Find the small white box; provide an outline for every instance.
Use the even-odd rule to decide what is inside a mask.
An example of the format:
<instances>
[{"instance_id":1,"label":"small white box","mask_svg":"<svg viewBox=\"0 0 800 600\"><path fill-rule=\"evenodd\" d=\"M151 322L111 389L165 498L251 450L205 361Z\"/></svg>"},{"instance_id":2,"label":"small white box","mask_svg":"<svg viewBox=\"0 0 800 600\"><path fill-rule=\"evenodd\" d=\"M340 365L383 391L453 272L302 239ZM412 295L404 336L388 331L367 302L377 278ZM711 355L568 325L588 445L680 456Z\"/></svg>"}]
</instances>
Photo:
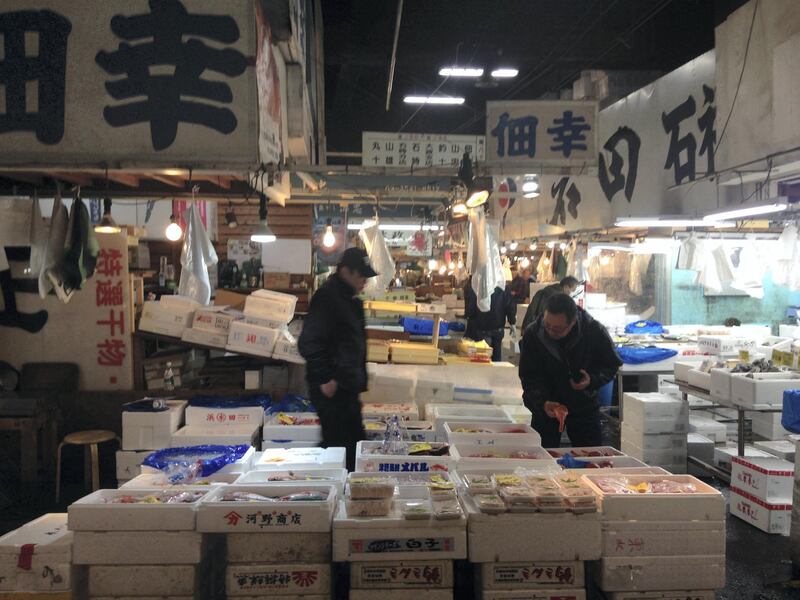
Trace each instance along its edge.
<instances>
[{"instance_id":1,"label":"small white box","mask_svg":"<svg viewBox=\"0 0 800 600\"><path fill-rule=\"evenodd\" d=\"M171 447L184 447L208 444L223 445L250 445L261 442L258 435L259 425L228 425L223 427L193 426L186 426L180 429L171 436Z\"/></svg>"},{"instance_id":2,"label":"small white box","mask_svg":"<svg viewBox=\"0 0 800 600\"><path fill-rule=\"evenodd\" d=\"M198 427L239 426L257 427L262 425L264 421L264 406L240 406L220 408L189 405L186 409L185 416L185 422L187 426Z\"/></svg>"},{"instance_id":3,"label":"small white box","mask_svg":"<svg viewBox=\"0 0 800 600\"><path fill-rule=\"evenodd\" d=\"M623 441L620 448L629 456L637 458L649 465L663 466L664 465L685 465L687 458L687 451L686 447L680 448L654 449L643 449L627 441Z\"/></svg>"},{"instance_id":4,"label":"small white box","mask_svg":"<svg viewBox=\"0 0 800 600\"><path fill-rule=\"evenodd\" d=\"M264 450L254 462L253 468L257 470L280 470L300 468L345 468L345 449L340 447L320 448L313 448L276 448Z\"/></svg>"},{"instance_id":5,"label":"small white box","mask_svg":"<svg viewBox=\"0 0 800 600\"><path fill-rule=\"evenodd\" d=\"M676 433L645 434L627 421L623 421L621 428L622 443L628 442L646 451L651 450L675 450L682 451L685 455L687 439L686 433Z\"/></svg>"},{"instance_id":6,"label":"small white box","mask_svg":"<svg viewBox=\"0 0 800 600\"><path fill-rule=\"evenodd\" d=\"M362 404L361 411L363 418L367 419L384 418L388 418L397 415L409 420L419 420L419 412L417 406L413 401L408 403L366 403Z\"/></svg>"},{"instance_id":7,"label":"small white box","mask_svg":"<svg viewBox=\"0 0 800 600\"><path fill-rule=\"evenodd\" d=\"M718 336L706 336L702 335L698 337L698 350L702 353L716 356L721 355L736 355L741 350L754 350L756 347L756 340L726 335Z\"/></svg>"},{"instance_id":8,"label":"small white box","mask_svg":"<svg viewBox=\"0 0 800 600\"><path fill-rule=\"evenodd\" d=\"M703 363L702 358L697 360L686 360L676 361L674 365L674 377L676 382L688 383L689 371L697 368Z\"/></svg>"},{"instance_id":9,"label":"small white box","mask_svg":"<svg viewBox=\"0 0 800 600\"><path fill-rule=\"evenodd\" d=\"M202 534L191 531L169 532L159 531L156 544L152 531L122 531L104 532L76 531L74 535L73 548L73 562L77 565L95 565L198 564L203 560L205 548Z\"/></svg>"},{"instance_id":10,"label":"small white box","mask_svg":"<svg viewBox=\"0 0 800 600\"><path fill-rule=\"evenodd\" d=\"M499 406L506 412L513 423L530 425L532 422L532 414L530 410L522 404L516 405L504 405Z\"/></svg>"},{"instance_id":11,"label":"small white box","mask_svg":"<svg viewBox=\"0 0 800 600\"><path fill-rule=\"evenodd\" d=\"M769 440L776 440L785 438L790 433L781 426L782 413L764 413L752 412L747 415L751 420L753 433Z\"/></svg>"},{"instance_id":12,"label":"small white box","mask_svg":"<svg viewBox=\"0 0 800 600\"><path fill-rule=\"evenodd\" d=\"M350 563L350 589L403 589L407 590L452 588L454 580L453 575L453 560L428 560L416 561L356 562Z\"/></svg>"},{"instance_id":13,"label":"small white box","mask_svg":"<svg viewBox=\"0 0 800 600\"><path fill-rule=\"evenodd\" d=\"M381 454L382 441L358 441L356 451L356 471L371 472L415 472L448 471L454 459L449 456L425 456L395 455Z\"/></svg>"},{"instance_id":14,"label":"small white box","mask_svg":"<svg viewBox=\"0 0 800 600\"><path fill-rule=\"evenodd\" d=\"M754 442L754 447L762 451L767 452L778 458L794 463L796 450L795 445L792 441L786 440L779 440L775 441L758 441Z\"/></svg>"},{"instance_id":15,"label":"small white box","mask_svg":"<svg viewBox=\"0 0 800 600\"><path fill-rule=\"evenodd\" d=\"M727 427L722 423L717 422L716 420L698 415L690 415L689 420L689 433L697 433L709 438L715 443L724 443L727 438Z\"/></svg>"},{"instance_id":16,"label":"small white box","mask_svg":"<svg viewBox=\"0 0 800 600\"><path fill-rule=\"evenodd\" d=\"M52 591L69 591L72 587L71 567L73 533L67 529L67 513L48 513L0 537L0 592L12 591L27 592ZM27 552L26 548L31 548L29 569L20 567L21 557Z\"/></svg>"},{"instance_id":17,"label":"small white box","mask_svg":"<svg viewBox=\"0 0 800 600\"><path fill-rule=\"evenodd\" d=\"M724 446L715 446L714 453L714 463L718 466L731 470L732 462L733 457L738 456L738 449L736 444L729 443ZM749 445L745 445L745 457L750 458L774 458L768 453L757 449Z\"/></svg>"},{"instance_id":18,"label":"small white box","mask_svg":"<svg viewBox=\"0 0 800 600\"><path fill-rule=\"evenodd\" d=\"M183 565L175 565L149 566L92 566L88 568L89 597L108 596L118 598L126 595L136 597L153 597L194 596L195 590L205 589L203 585L209 585L202 580L206 576L202 567Z\"/></svg>"},{"instance_id":19,"label":"small white box","mask_svg":"<svg viewBox=\"0 0 800 600\"><path fill-rule=\"evenodd\" d=\"M689 370L688 377L688 381L689 385L700 390L705 390L706 392L710 392L711 386L711 376L710 372L701 371L698 369Z\"/></svg>"},{"instance_id":20,"label":"small white box","mask_svg":"<svg viewBox=\"0 0 800 600\"><path fill-rule=\"evenodd\" d=\"M731 475L731 485L743 492L769 503L778 504L791 504L793 484L795 471L793 463L777 458L751 458L734 456L732 460Z\"/></svg>"},{"instance_id":21,"label":"small white box","mask_svg":"<svg viewBox=\"0 0 800 600\"><path fill-rule=\"evenodd\" d=\"M459 387L454 387L453 396L454 402L461 402L471 404L478 404L487 405L492 404L492 390L484 388L470 388L458 386Z\"/></svg>"},{"instance_id":22,"label":"small white box","mask_svg":"<svg viewBox=\"0 0 800 600\"><path fill-rule=\"evenodd\" d=\"M765 532L787 536L790 534L792 507L791 503L785 503L775 504L766 502L732 486L730 492L730 510L732 514L746 521Z\"/></svg>"},{"instance_id":23,"label":"small white box","mask_svg":"<svg viewBox=\"0 0 800 600\"><path fill-rule=\"evenodd\" d=\"M287 470L255 470L241 474L235 483L239 485L271 485L295 486L305 483L319 483L335 486L339 497L343 497L347 472L346 468L303 468Z\"/></svg>"},{"instance_id":24,"label":"small white box","mask_svg":"<svg viewBox=\"0 0 800 600\"><path fill-rule=\"evenodd\" d=\"M413 395L417 398L425 398L431 403L448 403L453 401L454 387L454 383L451 381L418 378L416 384Z\"/></svg>"},{"instance_id":25,"label":"small white box","mask_svg":"<svg viewBox=\"0 0 800 600\"><path fill-rule=\"evenodd\" d=\"M748 408L755 408L762 407L769 408L782 406L783 398L783 391L800 388L800 374L782 372L784 373L756 373L745 376L732 378L731 395L733 403Z\"/></svg>"},{"instance_id":26,"label":"small white box","mask_svg":"<svg viewBox=\"0 0 800 600\"><path fill-rule=\"evenodd\" d=\"M426 420L434 422L438 439L443 440L447 438L443 427L446 421L455 421L464 422L469 421L510 423L511 419L502 408L495 406L482 406L458 404L427 404L426 409Z\"/></svg>"},{"instance_id":27,"label":"small white box","mask_svg":"<svg viewBox=\"0 0 800 600\"><path fill-rule=\"evenodd\" d=\"M224 349L227 344L228 336L227 332L223 333L201 329L196 329L193 327L185 329L181 335L181 339L185 342Z\"/></svg>"},{"instance_id":28,"label":"small white box","mask_svg":"<svg viewBox=\"0 0 800 600\"><path fill-rule=\"evenodd\" d=\"M304 533L300 532L264 534L265 533L226 533L228 563L256 563L268 559L270 563L282 564L303 563L330 563L332 556L332 545L330 532L318 533Z\"/></svg>"},{"instance_id":29,"label":"small white box","mask_svg":"<svg viewBox=\"0 0 800 600\"><path fill-rule=\"evenodd\" d=\"M604 557L594 565L595 578L600 588L605 591L636 591L673 590L682 586L697 589L713 589L725 587L725 555L715 556L702 556Z\"/></svg>"},{"instance_id":30,"label":"small white box","mask_svg":"<svg viewBox=\"0 0 800 600\"><path fill-rule=\"evenodd\" d=\"M769 336L757 344L756 350L763 353L766 360L771 360L772 356L774 350L787 351L791 350L793 339L790 337L783 337Z\"/></svg>"},{"instance_id":31,"label":"small white box","mask_svg":"<svg viewBox=\"0 0 800 600\"><path fill-rule=\"evenodd\" d=\"M460 443L490 445L518 445L541 446L541 436L529 425L496 423L492 422L486 423L469 421L465 422L448 421L444 423L444 428L447 439L450 444Z\"/></svg>"},{"instance_id":32,"label":"small white box","mask_svg":"<svg viewBox=\"0 0 800 600\"><path fill-rule=\"evenodd\" d=\"M297 296L290 294L281 293L263 289L259 289L249 295L246 300L244 310L245 315L258 318L278 321L287 325L292 320L297 300Z\"/></svg>"},{"instance_id":33,"label":"small white box","mask_svg":"<svg viewBox=\"0 0 800 600\"><path fill-rule=\"evenodd\" d=\"M236 352L248 353L266 357L271 357L277 341L280 335L282 330L264 328L256 325L252 325L248 324L244 321L237 321L231 324L226 349Z\"/></svg>"},{"instance_id":34,"label":"small white box","mask_svg":"<svg viewBox=\"0 0 800 600\"><path fill-rule=\"evenodd\" d=\"M446 302L431 302L429 303L416 303L416 308L418 313L433 314L444 314L447 309Z\"/></svg>"},{"instance_id":35,"label":"small white box","mask_svg":"<svg viewBox=\"0 0 800 600\"><path fill-rule=\"evenodd\" d=\"M164 302L148 301L144 303L142 314L138 326L138 330L151 332L174 337L181 337L183 331L191 326L195 308L186 306L171 306Z\"/></svg>"},{"instance_id":36,"label":"small white box","mask_svg":"<svg viewBox=\"0 0 800 600\"><path fill-rule=\"evenodd\" d=\"M165 402L169 410L157 412L135 412L123 410L122 415L122 451L139 450L154 450L169 447L171 435L179 428L183 420L186 401L176 400L169 400Z\"/></svg>"},{"instance_id":37,"label":"small white box","mask_svg":"<svg viewBox=\"0 0 800 600\"><path fill-rule=\"evenodd\" d=\"M709 438L700 434L694 433L687 434L687 452L688 456L696 458L710 465L714 463L714 442Z\"/></svg>"},{"instance_id":38,"label":"small white box","mask_svg":"<svg viewBox=\"0 0 800 600\"><path fill-rule=\"evenodd\" d=\"M227 336L232 322L243 319L242 312L228 310L226 307L214 306L200 308L196 310L192 324L192 329L201 330L219 335Z\"/></svg>"},{"instance_id":39,"label":"small white box","mask_svg":"<svg viewBox=\"0 0 800 600\"><path fill-rule=\"evenodd\" d=\"M276 340L273 352L272 357L278 360L281 360L295 364L305 364L305 360L302 356L299 351L297 339L286 330L282 330Z\"/></svg>"},{"instance_id":40,"label":"small white box","mask_svg":"<svg viewBox=\"0 0 800 600\"><path fill-rule=\"evenodd\" d=\"M331 587L331 564L288 564L284 565L262 564L235 564L227 566L226 573L226 592L228 597L256 595L271 596L275 593L294 594L303 596L311 594L329 594Z\"/></svg>"},{"instance_id":41,"label":"small white box","mask_svg":"<svg viewBox=\"0 0 800 600\"><path fill-rule=\"evenodd\" d=\"M505 562L481 563L479 580L483 590L518 590L526 588L581 588L585 585L584 564L580 561L542 562Z\"/></svg>"},{"instance_id":42,"label":"small white box","mask_svg":"<svg viewBox=\"0 0 800 600\"><path fill-rule=\"evenodd\" d=\"M244 372L245 376L245 390L257 390L261 388L261 371L257 370L247 370Z\"/></svg>"},{"instance_id":43,"label":"small white box","mask_svg":"<svg viewBox=\"0 0 800 600\"><path fill-rule=\"evenodd\" d=\"M116 451L116 471L118 480L128 480L132 479L141 473L141 465L145 458L152 453L150 450L145 451Z\"/></svg>"},{"instance_id":44,"label":"small white box","mask_svg":"<svg viewBox=\"0 0 800 600\"><path fill-rule=\"evenodd\" d=\"M665 394L655 393L625 393L623 399L623 409L624 421L644 434L679 433L684 433L688 432L689 408L688 404L680 399Z\"/></svg>"}]
</instances>

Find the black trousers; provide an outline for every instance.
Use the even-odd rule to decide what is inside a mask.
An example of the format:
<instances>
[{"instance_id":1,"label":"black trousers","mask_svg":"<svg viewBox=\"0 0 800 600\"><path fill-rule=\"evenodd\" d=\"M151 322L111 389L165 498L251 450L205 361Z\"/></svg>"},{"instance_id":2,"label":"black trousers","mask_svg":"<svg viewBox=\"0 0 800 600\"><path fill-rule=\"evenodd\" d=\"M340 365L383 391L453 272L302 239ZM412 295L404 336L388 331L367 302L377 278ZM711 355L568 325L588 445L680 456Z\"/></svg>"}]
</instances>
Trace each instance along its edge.
<instances>
[{"instance_id":1,"label":"black trousers","mask_svg":"<svg viewBox=\"0 0 800 600\"><path fill-rule=\"evenodd\" d=\"M346 466L349 471L355 471L355 454L357 442L365 439L365 435L359 398L357 393L340 390L331 398L327 398L318 390L310 392L310 399L316 410L320 420L322 435L321 447L344 447L346 451Z\"/></svg>"},{"instance_id":2,"label":"black trousers","mask_svg":"<svg viewBox=\"0 0 800 600\"><path fill-rule=\"evenodd\" d=\"M602 442L602 433L600 421L599 407L595 407L591 410L584 411L578 414L569 413L565 421L566 431L573 447L579 447L600 446ZM536 406L532 411L532 427L541 435L543 448L556 448L560 447L561 434L559 430L559 420L547 416L542 406Z\"/></svg>"}]
</instances>

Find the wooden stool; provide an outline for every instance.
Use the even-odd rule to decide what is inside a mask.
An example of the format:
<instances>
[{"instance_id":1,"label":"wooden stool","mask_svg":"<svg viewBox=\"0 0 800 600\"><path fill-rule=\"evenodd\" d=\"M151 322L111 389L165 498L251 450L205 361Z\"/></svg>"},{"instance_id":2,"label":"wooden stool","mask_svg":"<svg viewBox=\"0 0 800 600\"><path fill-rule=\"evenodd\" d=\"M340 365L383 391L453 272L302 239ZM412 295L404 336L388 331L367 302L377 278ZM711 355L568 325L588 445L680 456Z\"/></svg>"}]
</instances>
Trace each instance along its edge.
<instances>
[{"instance_id":1,"label":"wooden stool","mask_svg":"<svg viewBox=\"0 0 800 600\"><path fill-rule=\"evenodd\" d=\"M85 483L88 483L91 476L91 487L92 491L99 489L99 469L98 444L109 441L116 440L121 445L120 439L114 432L106 430L87 430L68 434L59 445L57 451L56 478L56 502L59 503L60 493L61 465L61 453L64 445L76 445L85 447Z\"/></svg>"}]
</instances>

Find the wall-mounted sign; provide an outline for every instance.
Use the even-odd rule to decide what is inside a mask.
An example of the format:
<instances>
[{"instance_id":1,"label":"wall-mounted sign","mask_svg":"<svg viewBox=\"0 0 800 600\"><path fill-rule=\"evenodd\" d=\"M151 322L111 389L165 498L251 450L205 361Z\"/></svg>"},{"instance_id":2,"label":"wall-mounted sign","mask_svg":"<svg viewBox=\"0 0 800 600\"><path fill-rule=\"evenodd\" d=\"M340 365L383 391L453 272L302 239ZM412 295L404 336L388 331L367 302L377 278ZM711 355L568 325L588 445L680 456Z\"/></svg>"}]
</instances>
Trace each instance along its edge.
<instances>
[{"instance_id":1,"label":"wall-mounted sign","mask_svg":"<svg viewBox=\"0 0 800 600\"><path fill-rule=\"evenodd\" d=\"M540 164L573 166L595 164L597 160L597 106L596 102L574 101L487 101L486 164L497 166L519 166Z\"/></svg>"},{"instance_id":2,"label":"wall-mounted sign","mask_svg":"<svg viewBox=\"0 0 800 600\"><path fill-rule=\"evenodd\" d=\"M485 140L484 136L397 133L364 131L362 135L362 165L404 169L442 167L458 167L465 153L469 153L473 161L483 162L485 158Z\"/></svg>"}]
</instances>

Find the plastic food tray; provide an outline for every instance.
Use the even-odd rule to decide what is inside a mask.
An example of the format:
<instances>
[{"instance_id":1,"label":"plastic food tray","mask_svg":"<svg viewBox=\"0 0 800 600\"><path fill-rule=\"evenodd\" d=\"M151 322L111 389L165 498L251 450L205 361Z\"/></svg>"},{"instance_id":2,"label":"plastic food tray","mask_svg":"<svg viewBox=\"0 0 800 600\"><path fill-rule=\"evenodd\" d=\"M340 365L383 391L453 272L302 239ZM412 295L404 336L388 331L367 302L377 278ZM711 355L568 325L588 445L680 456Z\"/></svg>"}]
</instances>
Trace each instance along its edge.
<instances>
[{"instance_id":1,"label":"plastic food tray","mask_svg":"<svg viewBox=\"0 0 800 600\"><path fill-rule=\"evenodd\" d=\"M451 455L453 459L459 466L464 468L475 467L506 469L512 469L518 466L534 468L538 465L544 466L555 465L555 460L542 448L537 446L505 445L454 444L451 448ZM511 458L510 455L515 453L525 453L532 456L532 458ZM489 455L487 456L472 456L474 455Z\"/></svg>"},{"instance_id":2,"label":"plastic food tray","mask_svg":"<svg viewBox=\"0 0 800 600\"><path fill-rule=\"evenodd\" d=\"M253 470L281 470L299 468L345 468L345 449L337 447L328 448L308 447L295 447L291 448L275 448L265 449L253 462Z\"/></svg>"},{"instance_id":3,"label":"plastic food tray","mask_svg":"<svg viewBox=\"0 0 800 600\"><path fill-rule=\"evenodd\" d=\"M238 485L248 485L291 486L295 487L309 483L329 485L335 486L339 495L343 496L347 472L346 468L306 468L302 469L254 470L240 475L234 482ZM300 479L296 480L276 481L269 481L270 477L278 476L291 470ZM301 479L308 476L311 479Z\"/></svg>"},{"instance_id":4,"label":"plastic food tray","mask_svg":"<svg viewBox=\"0 0 800 600\"><path fill-rule=\"evenodd\" d=\"M358 441L356 451L356 470L363 472L385 472L393 474L439 472L448 471L453 461L451 456L396 455L392 454L380 454L373 452L382 448L382 442L374 441ZM441 443L432 443L434 447L441 446Z\"/></svg>"},{"instance_id":5,"label":"plastic food tray","mask_svg":"<svg viewBox=\"0 0 800 600\"><path fill-rule=\"evenodd\" d=\"M492 422L487 423L468 421L463 422L455 421L445 421L444 430L449 443L454 444L460 443L490 445L522 445L541 446L541 436L528 424L507 424ZM478 433L456 431L461 428L484 430Z\"/></svg>"}]
</instances>

